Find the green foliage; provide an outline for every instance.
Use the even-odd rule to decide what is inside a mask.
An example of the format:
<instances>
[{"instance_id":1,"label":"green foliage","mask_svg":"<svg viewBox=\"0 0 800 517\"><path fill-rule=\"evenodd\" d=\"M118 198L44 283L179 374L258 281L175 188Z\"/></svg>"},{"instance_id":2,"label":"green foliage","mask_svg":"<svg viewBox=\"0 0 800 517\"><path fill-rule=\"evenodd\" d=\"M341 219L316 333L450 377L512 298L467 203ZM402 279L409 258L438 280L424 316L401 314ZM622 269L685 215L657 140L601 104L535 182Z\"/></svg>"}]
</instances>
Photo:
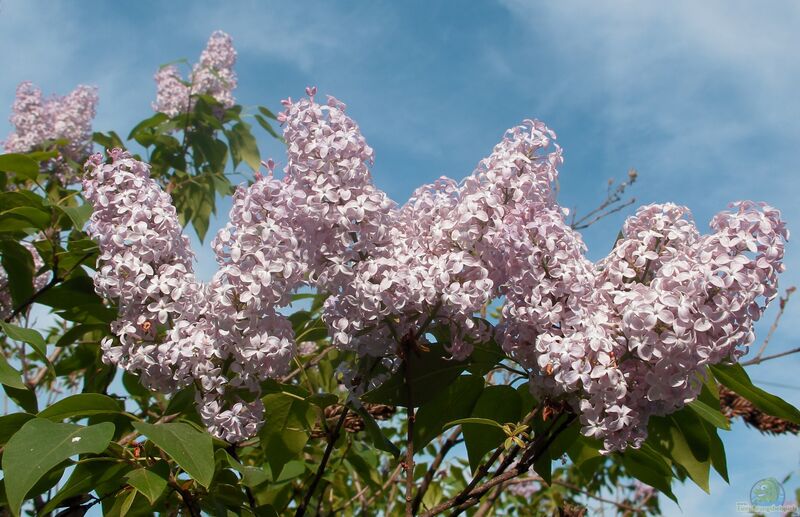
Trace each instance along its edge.
<instances>
[{"instance_id":1,"label":"green foliage","mask_svg":"<svg viewBox=\"0 0 800 517\"><path fill-rule=\"evenodd\" d=\"M214 457L212 440L208 433L198 430L194 426L184 423L162 423L150 424L142 422L135 422L134 428L161 449L170 457L189 475L201 485L208 488L214 475Z\"/></svg>"},{"instance_id":2,"label":"green foliage","mask_svg":"<svg viewBox=\"0 0 800 517\"><path fill-rule=\"evenodd\" d=\"M800 426L800 410L789 404L778 397L767 392L753 385L749 377L742 366L738 364L728 366L722 365L710 366L711 371L718 381L733 391L751 402L759 409L770 415L779 417Z\"/></svg>"},{"instance_id":3,"label":"green foliage","mask_svg":"<svg viewBox=\"0 0 800 517\"><path fill-rule=\"evenodd\" d=\"M2 467L5 474L5 488L10 511L15 515L19 514L21 504L29 490L44 476L61 463L73 456L87 453L98 454L105 450L111 440L114 430L113 424L104 423L86 427L69 424L57 424L45 419L35 418L25 423L6 445L2 460Z\"/></svg>"}]
</instances>

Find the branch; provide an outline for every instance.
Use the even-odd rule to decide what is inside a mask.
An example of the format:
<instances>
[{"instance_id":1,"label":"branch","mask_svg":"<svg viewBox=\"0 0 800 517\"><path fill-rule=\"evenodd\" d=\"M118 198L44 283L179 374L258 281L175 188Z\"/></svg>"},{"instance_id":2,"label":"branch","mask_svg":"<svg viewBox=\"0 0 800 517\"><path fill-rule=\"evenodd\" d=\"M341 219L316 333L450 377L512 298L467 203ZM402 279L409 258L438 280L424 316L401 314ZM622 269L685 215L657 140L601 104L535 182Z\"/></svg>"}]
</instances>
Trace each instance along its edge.
<instances>
[{"instance_id":1,"label":"branch","mask_svg":"<svg viewBox=\"0 0 800 517\"><path fill-rule=\"evenodd\" d=\"M412 346L406 343L405 358L403 362L403 366L408 399L408 403L407 412L408 416L407 431L407 442L405 462L406 476L406 489L405 493L406 509L405 513L407 517L411 517L414 515L412 494L414 486L414 445L413 438L415 414L412 396L412 390L410 382L411 375L410 360L409 356Z\"/></svg>"},{"instance_id":2,"label":"branch","mask_svg":"<svg viewBox=\"0 0 800 517\"><path fill-rule=\"evenodd\" d=\"M448 453L459 441L459 437L461 433L461 427L457 426L453 433L450 435L442 445L426 473L412 503L412 513L416 515L419 510L422 500L430 485L434 476Z\"/></svg>"},{"instance_id":3,"label":"branch","mask_svg":"<svg viewBox=\"0 0 800 517\"><path fill-rule=\"evenodd\" d=\"M550 484L562 486L570 490L601 502L613 505L621 509L638 514L644 513L642 509L637 508L627 504L602 497L588 491L582 489L574 484L556 479L552 479ZM538 476L530 476L510 480L506 482L498 488L503 488L508 485L529 483L533 482L546 483L545 480Z\"/></svg>"},{"instance_id":4,"label":"branch","mask_svg":"<svg viewBox=\"0 0 800 517\"><path fill-rule=\"evenodd\" d=\"M616 207L605 212L599 214L584 224L576 224L572 229L578 230L587 228L593 224L606 217L614 213L618 212L626 207L631 205L636 202L636 198L632 198Z\"/></svg>"},{"instance_id":5,"label":"branch","mask_svg":"<svg viewBox=\"0 0 800 517\"><path fill-rule=\"evenodd\" d=\"M481 465L478 470L464 490L455 497L458 503L462 502L468 499L471 491L477 484L482 479L487 475L489 470L505 449L504 445L500 445L486 462ZM508 466L512 463L513 459L520 452L520 447L515 445L506 456L500 466L495 473L495 476L503 473ZM538 404L522 421L523 425L531 422L539 410ZM460 513L460 510L456 510L451 516L454 517Z\"/></svg>"},{"instance_id":6,"label":"branch","mask_svg":"<svg viewBox=\"0 0 800 517\"><path fill-rule=\"evenodd\" d=\"M333 431L329 436L329 441L324 453L320 464L311 485L305 495L303 501L295 513L295 517L299 517L304 516L308 505L322 477L325 469L340 433L343 424L349 408L345 406Z\"/></svg>"},{"instance_id":7,"label":"branch","mask_svg":"<svg viewBox=\"0 0 800 517\"><path fill-rule=\"evenodd\" d=\"M485 483L474 488L467 494L468 498L462 502L457 501L459 495L437 506L431 510L423 514L423 517L432 517L451 509L458 513L479 503L481 497L494 487L528 472L531 466L538 460L541 455L552 443L555 439L575 418L574 414L568 417L554 432L550 433L545 441L537 445L538 441L534 441L526 451L518 464L503 473L496 473L494 477Z\"/></svg>"},{"instance_id":8,"label":"branch","mask_svg":"<svg viewBox=\"0 0 800 517\"><path fill-rule=\"evenodd\" d=\"M41 366L30 380L26 381L29 387L34 388L38 386L47 374L49 370L46 366ZM63 351L63 347L56 347L54 351L50 355L48 358L48 362L52 363L58 358Z\"/></svg>"},{"instance_id":9,"label":"branch","mask_svg":"<svg viewBox=\"0 0 800 517\"><path fill-rule=\"evenodd\" d=\"M11 314L5 319L5 322L9 323L17 316L24 311L37 300L40 296L54 287L60 282L70 275L77 267L81 266L84 261L91 256L95 252L90 252L86 254L74 265L65 273L63 278L56 274L57 272L57 267L54 267L53 276L47 284L27 299L19 306L13 310Z\"/></svg>"},{"instance_id":10,"label":"branch","mask_svg":"<svg viewBox=\"0 0 800 517\"><path fill-rule=\"evenodd\" d=\"M575 220L577 214L574 210L570 227L577 230L590 226L605 217L620 210L625 207L635 203L635 198L630 199L621 205L602 213L606 208L620 202L626 189L635 182L638 176L636 169L632 168L628 172L628 181L620 183L614 190L610 190L615 180L613 178L609 180L608 185L607 197L598 207L590 211L579 220ZM598 213L592 220L588 219Z\"/></svg>"},{"instance_id":11,"label":"branch","mask_svg":"<svg viewBox=\"0 0 800 517\"><path fill-rule=\"evenodd\" d=\"M498 499L502 493L504 485L499 485L501 486L496 487L489 497L483 501L475 513L475 517L483 517L488 514L489 511Z\"/></svg>"},{"instance_id":12,"label":"branch","mask_svg":"<svg viewBox=\"0 0 800 517\"><path fill-rule=\"evenodd\" d=\"M369 507L372 502L390 486L396 487L395 481L397 477L400 473L402 469L402 462L397 465L397 466L391 475L380 489L379 491L374 494L367 500L366 507Z\"/></svg>"},{"instance_id":13,"label":"branch","mask_svg":"<svg viewBox=\"0 0 800 517\"><path fill-rule=\"evenodd\" d=\"M295 377L303 371L315 366L321 362L327 354L336 348L332 346L328 346L323 349L320 353L281 379L281 383L286 383Z\"/></svg>"},{"instance_id":14,"label":"branch","mask_svg":"<svg viewBox=\"0 0 800 517\"><path fill-rule=\"evenodd\" d=\"M760 359L768 345L772 336L777 329L781 318L785 311L786 306L791 296L796 290L796 286L791 286L785 290L785 294L779 300L779 311L774 320L759 350L753 359L754 360ZM753 364L758 364L758 362L754 362Z\"/></svg>"},{"instance_id":15,"label":"branch","mask_svg":"<svg viewBox=\"0 0 800 517\"><path fill-rule=\"evenodd\" d=\"M740 363L742 366L757 365L763 362L774 359L786 356L792 354L800 352L800 347L798 347L779 353L766 356L757 356L750 360Z\"/></svg>"},{"instance_id":16,"label":"branch","mask_svg":"<svg viewBox=\"0 0 800 517\"><path fill-rule=\"evenodd\" d=\"M497 448L487 461L481 464L476 473L465 488L454 498L454 505L457 505L465 501L470 497L470 493L480 480L484 478L488 473L491 467L499 457L505 448L502 445ZM454 517L461 513L461 509L456 509L451 516Z\"/></svg>"}]
</instances>

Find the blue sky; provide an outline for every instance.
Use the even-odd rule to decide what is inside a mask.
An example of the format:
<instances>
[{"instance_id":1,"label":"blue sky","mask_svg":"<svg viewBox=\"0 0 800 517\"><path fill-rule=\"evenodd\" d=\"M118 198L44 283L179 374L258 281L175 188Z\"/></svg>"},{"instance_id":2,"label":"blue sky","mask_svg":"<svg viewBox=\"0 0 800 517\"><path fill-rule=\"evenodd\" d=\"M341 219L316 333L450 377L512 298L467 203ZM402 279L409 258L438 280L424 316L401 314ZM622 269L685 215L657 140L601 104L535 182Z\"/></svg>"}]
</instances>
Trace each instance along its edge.
<instances>
[{"instance_id":1,"label":"blue sky","mask_svg":"<svg viewBox=\"0 0 800 517\"><path fill-rule=\"evenodd\" d=\"M417 185L445 175L461 179L500 138L504 130L525 118L540 118L557 132L565 153L560 198L563 205L588 210L603 198L608 178L623 178L630 167L638 168L640 178L634 191L639 204L670 201L690 206L701 229L730 201L745 199L765 201L781 209L791 229L800 232L800 95L796 92L800 81L800 4L793 2L694 2L687 0L656 4L641 2L525 2L521 0L474 2L256 2L134 2L0 0L0 106L10 106L17 82L31 79L47 92L65 93L80 83L98 85L101 99L95 129L127 133L134 123L148 115L155 91L152 75L160 64L182 57L195 61L209 34L219 28L231 34L239 53L237 98L243 105L278 108L280 98L300 96L312 84L346 102L376 153L375 182L402 203ZM737 423L726 438L732 479L730 487L717 478L710 497L694 486L678 487L683 515L731 515L758 479L795 472L794 490L800 464L800 441L796 438L765 438ZM768 386L769 390L800 406L799 359L793 356L749 369L753 379L795 387ZM625 216L620 214L590 228L584 234L592 259L606 254ZM769 350L777 353L800 344L800 301L791 303ZM800 284L800 249L794 241L788 245L783 287ZM283 161L280 146L264 137L262 152ZM213 260L198 246L201 273L208 277ZM760 329L763 336L776 310L772 308ZM680 509L665 501L666 514L681 515Z\"/></svg>"}]
</instances>

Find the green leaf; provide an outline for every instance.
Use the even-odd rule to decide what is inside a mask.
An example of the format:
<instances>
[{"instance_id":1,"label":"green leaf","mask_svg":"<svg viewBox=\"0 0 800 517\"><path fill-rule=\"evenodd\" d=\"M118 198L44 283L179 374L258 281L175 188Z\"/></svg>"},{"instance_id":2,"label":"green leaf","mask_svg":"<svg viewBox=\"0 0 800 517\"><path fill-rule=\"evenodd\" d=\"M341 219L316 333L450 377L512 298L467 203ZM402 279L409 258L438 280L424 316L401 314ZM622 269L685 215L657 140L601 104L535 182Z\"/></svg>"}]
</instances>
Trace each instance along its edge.
<instances>
[{"instance_id":1,"label":"green leaf","mask_svg":"<svg viewBox=\"0 0 800 517\"><path fill-rule=\"evenodd\" d=\"M87 203L76 207L68 206L59 206L60 210L66 214L72 221L75 229L81 230L91 215L93 210L91 205Z\"/></svg>"},{"instance_id":2,"label":"green leaf","mask_svg":"<svg viewBox=\"0 0 800 517\"><path fill-rule=\"evenodd\" d=\"M103 324L80 324L74 326L62 335L55 344L56 347L63 347L71 345L90 332L101 331L108 333L109 331L108 326Z\"/></svg>"},{"instance_id":3,"label":"green leaf","mask_svg":"<svg viewBox=\"0 0 800 517\"><path fill-rule=\"evenodd\" d=\"M155 504L156 500L162 495L167 486L167 479L156 473L150 470L142 468L143 469L136 469L128 473L126 477L128 484L135 488L147 498L151 504Z\"/></svg>"},{"instance_id":4,"label":"green leaf","mask_svg":"<svg viewBox=\"0 0 800 517\"><path fill-rule=\"evenodd\" d=\"M8 415L0 416L0 445L5 445L8 441L19 429L23 425L28 421L35 417L34 415L27 413L13 413Z\"/></svg>"},{"instance_id":5,"label":"green leaf","mask_svg":"<svg viewBox=\"0 0 800 517\"><path fill-rule=\"evenodd\" d=\"M116 498L115 503L111 510L108 513L108 517L125 517L131 509L137 494L137 490L122 491Z\"/></svg>"},{"instance_id":6,"label":"green leaf","mask_svg":"<svg viewBox=\"0 0 800 517\"><path fill-rule=\"evenodd\" d=\"M639 449L628 449L621 455L623 465L628 474L653 487L659 490L677 503L677 499L671 489L672 472L669 466L661 456L646 445Z\"/></svg>"},{"instance_id":7,"label":"green leaf","mask_svg":"<svg viewBox=\"0 0 800 517\"><path fill-rule=\"evenodd\" d=\"M57 508L67 506L70 499L85 494L89 494L94 490L107 485L118 487L123 473L131 468L128 464L118 462L113 458L108 458L109 461L80 463L76 466L68 480L55 496L40 510L40 515L48 515Z\"/></svg>"},{"instance_id":8,"label":"green leaf","mask_svg":"<svg viewBox=\"0 0 800 517\"><path fill-rule=\"evenodd\" d=\"M38 412L38 402L35 394L30 388L22 389L14 388L9 386L3 385L3 388L9 398L10 398L21 408L27 412L34 414Z\"/></svg>"},{"instance_id":9,"label":"green leaf","mask_svg":"<svg viewBox=\"0 0 800 517\"><path fill-rule=\"evenodd\" d=\"M533 468L536 473L549 485L552 483L552 464L553 456L548 449L541 451L539 456L534 463Z\"/></svg>"},{"instance_id":10,"label":"green leaf","mask_svg":"<svg viewBox=\"0 0 800 517\"><path fill-rule=\"evenodd\" d=\"M681 410L673 413L668 417L685 438L689 446L694 457L701 461L706 461L709 457L709 451L708 436L703 427L700 418L692 411L685 408Z\"/></svg>"},{"instance_id":11,"label":"green leaf","mask_svg":"<svg viewBox=\"0 0 800 517\"><path fill-rule=\"evenodd\" d=\"M442 390L431 401L420 407L415 416L414 431L414 442L416 450L420 450L443 432L443 428L450 422L470 416L474 407L483 390L484 382L482 377L471 375L462 375Z\"/></svg>"},{"instance_id":12,"label":"green leaf","mask_svg":"<svg viewBox=\"0 0 800 517\"><path fill-rule=\"evenodd\" d=\"M13 339L30 344L38 356L46 365L50 371L51 375L55 377L55 371L52 364L48 359L46 349L47 345L44 339L38 331L21 327L10 323L0 322L0 326L5 332L7 336Z\"/></svg>"},{"instance_id":13,"label":"green leaf","mask_svg":"<svg viewBox=\"0 0 800 517\"><path fill-rule=\"evenodd\" d=\"M259 150L255 139L250 130L250 126L243 121L234 125L232 129L226 132L229 142L230 150L236 164L243 161L249 165L253 170L257 170L261 167Z\"/></svg>"},{"instance_id":14,"label":"green leaf","mask_svg":"<svg viewBox=\"0 0 800 517\"><path fill-rule=\"evenodd\" d=\"M13 368L2 354L0 354L0 383L13 388L22 389L26 389L27 387L22 381L20 372Z\"/></svg>"},{"instance_id":15,"label":"green leaf","mask_svg":"<svg viewBox=\"0 0 800 517\"><path fill-rule=\"evenodd\" d=\"M709 439L701 420L691 411L685 409L666 417L651 417L649 424L649 433L648 442L653 448L685 469L691 479L707 493L709 489L709 474L711 462L709 458Z\"/></svg>"},{"instance_id":16,"label":"green leaf","mask_svg":"<svg viewBox=\"0 0 800 517\"><path fill-rule=\"evenodd\" d=\"M212 439L208 433L201 432L188 424L180 423L149 424L142 422L135 422L133 425L135 429L154 443L173 459L187 473L201 485L208 488L212 480L214 472L214 457Z\"/></svg>"},{"instance_id":17,"label":"green leaf","mask_svg":"<svg viewBox=\"0 0 800 517\"><path fill-rule=\"evenodd\" d=\"M277 118L275 114L267 108L262 106L258 107L259 112L268 118L272 119L277 121Z\"/></svg>"},{"instance_id":18,"label":"green leaf","mask_svg":"<svg viewBox=\"0 0 800 517\"><path fill-rule=\"evenodd\" d=\"M499 345L493 339L484 343L477 343L473 345L473 352L469 358L469 362L468 371L476 375L484 376L506 357Z\"/></svg>"},{"instance_id":19,"label":"green leaf","mask_svg":"<svg viewBox=\"0 0 800 517\"><path fill-rule=\"evenodd\" d=\"M100 309L104 308L102 299L96 295L92 279L87 276L76 276L59 284L38 297L37 302L48 306L58 310L65 310L76 306L91 305L96 305Z\"/></svg>"},{"instance_id":20,"label":"green leaf","mask_svg":"<svg viewBox=\"0 0 800 517\"><path fill-rule=\"evenodd\" d=\"M122 413L123 409L120 402L106 395L95 393L80 393L65 398L42 410L37 416L41 418L46 418L55 421L60 421L67 418L84 417L100 414L118 413Z\"/></svg>"},{"instance_id":21,"label":"green leaf","mask_svg":"<svg viewBox=\"0 0 800 517\"><path fill-rule=\"evenodd\" d=\"M194 411L194 408L196 389L194 385L189 385L171 396L164 414L168 414L183 413L187 411Z\"/></svg>"},{"instance_id":22,"label":"green leaf","mask_svg":"<svg viewBox=\"0 0 800 517\"><path fill-rule=\"evenodd\" d=\"M719 436L716 428L707 422L703 422L703 425L709 437L709 452L711 463L714 468L725 481L729 483L729 477L727 469L727 465L726 454L723 442Z\"/></svg>"},{"instance_id":23,"label":"green leaf","mask_svg":"<svg viewBox=\"0 0 800 517\"><path fill-rule=\"evenodd\" d=\"M49 227L51 223L51 212L30 206L20 206L3 211L0 215L0 219L20 219L27 222L32 227L41 230L43 230Z\"/></svg>"},{"instance_id":24,"label":"green leaf","mask_svg":"<svg viewBox=\"0 0 800 517\"><path fill-rule=\"evenodd\" d=\"M30 299L34 293L33 278L36 273L33 258L30 251L25 247L15 241L2 240L0 243L0 262L7 273L8 279L7 288L11 295L14 307L19 307Z\"/></svg>"},{"instance_id":25,"label":"green leaf","mask_svg":"<svg viewBox=\"0 0 800 517\"><path fill-rule=\"evenodd\" d=\"M135 139L141 144L140 139L143 139L144 135L151 134L153 129L157 127L168 120L170 118L165 114L160 112L140 122L133 128L128 136L128 140Z\"/></svg>"},{"instance_id":26,"label":"green leaf","mask_svg":"<svg viewBox=\"0 0 800 517\"><path fill-rule=\"evenodd\" d=\"M91 139L105 149L122 148L125 147L121 139L117 133L113 131L110 131L106 134L99 132L94 132Z\"/></svg>"},{"instance_id":27,"label":"green leaf","mask_svg":"<svg viewBox=\"0 0 800 517\"><path fill-rule=\"evenodd\" d=\"M503 428L502 424L486 418L470 417L450 421L443 426L444 430L454 427L458 425L467 424L474 424L485 425L501 429Z\"/></svg>"},{"instance_id":28,"label":"green leaf","mask_svg":"<svg viewBox=\"0 0 800 517\"><path fill-rule=\"evenodd\" d=\"M12 172L27 179L33 180L38 176L39 170L39 166L37 162L31 158L21 154L12 153L8 154L0 155L0 171Z\"/></svg>"},{"instance_id":29,"label":"green leaf","mask_svg":"<svg viewBox=\"0 0 800 517\"><path fill-rule=\"evenodd\" d=\"M338 397L331 393L317 393L308 397L307 401L323 409L334 404L338 403Z\"/></svg>"},{"instance_id":30,"label":"green leaf","mask_svg":"<svg viewBox=\"0 0 800 517\"><path fill-rule=\"evenodd\" d=\"M271 125L265 118L258 114L256 114L255 117L260 126L268 132L272 136L277 139L281 139L281 137L275 130Z\"/></svg>"},{"instance_id":31,"label":"green leaf","mask_svg":"<svg viewBox=\"0 0 800 517\"><path fill-rule=\"evenodd\" d=\"M115 428L113 424L107 422L87 427L70 424L58 424L45 419L34 418L23 425L7 444L2 459L2 466L5 476L5 486L9 508L14 515L18 515L23 500L34 484L54 467L74 455L90 453L98 454L105 450L113 436Z\"/></svg>"},{"instance_id":32,"label":"green leaf","mask_svg":"<svg viewBox=\"0 0 800 517\"><path fill-rule=\"evenodd\" d=\"M265 423L260 432L261 445L266 454L266 458L275 479L279 478L286 463L299 456L308 440L308 435L306 431L314 417L314 412L310 404L306 401L285 393L272 393L261 398L265 406L264 417Z\"/></svg>"},{"instance_id":33,"label":"green leaf","mask_svg":"<svg viewBox=\"0 0 800 517\"><path fill-rule=\"evenodd\" d=\"M694 413L707 422L718 428L728 430L730 429L730 424L728 419L722 412L719 397L719 389L716 381L711 373L707 371L703 375L699 375L698 379L702 382L701 391L697 399L688 405Z\"/></svg>"},{"instance_id":34,"label":"green leaf","mask_svg":"<svg viewBox=\"0 0 800 517\"><path fill-rule=\"evenodd\" d=\"M517 422L519 418L521 402L520 397L516 390L510 386L505 385L487 386L478 399L470 417L502 423ZM493 429L482 423L465 423L462 427L470 465L473 472L476 470L485 454L501 445L506 437L505 432L501 429Z\"/></svg>"},{"instance_id":35,"label":"green leaf","mask_svg":"<svg viewBox=\"0 0 800 517\"><path fill-rule=\"evenodd\" d=\"M727 366L719 364L720 365L709 366L715 378L721 383L739 395L748 400L759 409L770 415L782 418L796 424L800 425L800 411L780 398L765 391L753 385L749 377L742 366L737 364Z\"/></svg>"},{"instance_id":36,"label":"green leaf","mask_svg":"<svg viewBox=\"0 0 800 517\"><path fill-rule=\"evenodd\" d=\"M379 425L368 411L365 410L363 406L359 406L353 410L361 416L365 424L365 430L368 436L375 447L391 454L395 457L399 457L400 451L397 446L392 443L383 433Z\"/></svg>"},{"instance_id":37,"label":"green leaf","mask_svg":"<svg viewBox=\"0 0 800 517\"><path fill-rule=\"evenodd\" d=\"M428 352L422 352L418 355L412 353L409 360L410 378L409 384L412 395L412 400L415 407L419 407L429 402L444 388L457 378L467 367L468 363L447 357L443 347L435 344ZM380 386L364 394L361 399L366 402L382 403L390 405L408 407L408 388L406 384L404 372L402 368Z\"/></svg>"},{"instance_id":38,"label":"green leaf","mask_svg":"<svg viewBox=\"0 0 800 517\"><path fill-rule=\"evenodd\" d=\"M698 399L690 403L688 406L693 412L706 421L718 428L726 430L730 429L730 425L728 420L720 410L713 407Z\"/></svg>"}]
</instances>

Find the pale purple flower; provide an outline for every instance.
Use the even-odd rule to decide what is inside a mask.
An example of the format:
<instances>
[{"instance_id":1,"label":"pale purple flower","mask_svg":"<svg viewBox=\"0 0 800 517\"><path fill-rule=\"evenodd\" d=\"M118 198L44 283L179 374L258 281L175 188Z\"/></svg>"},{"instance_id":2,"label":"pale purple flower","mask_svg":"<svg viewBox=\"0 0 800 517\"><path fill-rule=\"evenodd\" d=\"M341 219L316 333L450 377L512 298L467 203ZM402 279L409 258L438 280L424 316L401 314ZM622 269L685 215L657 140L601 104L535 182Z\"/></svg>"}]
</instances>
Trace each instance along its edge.
<instances>
[{"instance_id":1,"label":"pale purple flower","mask_svg":"<svg viewBox=\"0 0 800 517\"><path fill-rule=\"evenodd\" d=\"M230 36L221 31L215 31L210 37L206 47L201 54L199 62L194 65L187 81L183 80L176 66L172 65L162 67L154 76L157 86L157 94L153 109L173 117L192 110L196 101L195 95L210 95L225 108L231 108L235 103L233 92L237 85L237 76L233 69L237 55Z\"/></svg>"},{"instance_id":2,"label":"pale purple flower","mask_svg":"<svg viewBox=\"0 0 800 517\"><path fill-rule=\"evenodd\" d=\"M23 82L18 86L10 120L14 129L3 144L6 152L13 153L22 153L35 150L55 141L61 141L57 146L59 157L43 163L43 172L52 170L63 185L79 180L74 173L69 161L81 163L90 155L92 147L92 121L95 115L98 98L96 88L81 85L65 96L54 96L44 98L40 89L29 82Z\"/></svg>"}]
</instances>

